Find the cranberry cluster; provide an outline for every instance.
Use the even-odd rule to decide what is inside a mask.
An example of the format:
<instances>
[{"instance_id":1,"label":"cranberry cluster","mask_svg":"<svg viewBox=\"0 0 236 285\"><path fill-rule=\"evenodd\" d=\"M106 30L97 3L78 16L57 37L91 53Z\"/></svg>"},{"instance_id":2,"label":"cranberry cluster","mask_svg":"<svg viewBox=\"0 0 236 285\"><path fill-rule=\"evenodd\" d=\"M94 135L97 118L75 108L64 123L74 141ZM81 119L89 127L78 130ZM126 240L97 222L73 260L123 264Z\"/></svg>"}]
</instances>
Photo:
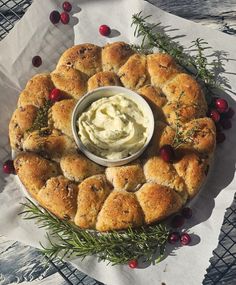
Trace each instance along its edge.
<instances>
[{"instance_id":1,"label":"cranberry cluster","mask_svg":"<svg viewBox=\"0 0 236 285\"><path fill-rule=\"evenodd\" d=\"M63 10L64 11L60 13L59 11L55 10L53 10L50 14L49 18L52 23L55 24L59 23L61 20L61 23L66 24L68 24L70 20L69 12L72 10L72 6L71 3L66 1L67 2L63 2L62 6Z\"/></svg>"},{"instance_id":2,"label":"cranberry cluster","mask_svg":"<svg viewBox=\"0 0 236 285\"><path fill-rule=\"evenodd\" d=\"M185 219L190 219L192 216L192 212L191 208L187 207L186 207L182 209L181 214L175 215L171 222L171 227L175 229L178 228L182 227L184 225ZM174 244L179 241L183 245L188 245L191 241L191 236L187 233L186 232L180 233L176 231L174 231L169 234L168 241L169 243Z\"/></svg>"},{"instance_id":3,"label":"cranberry cluster","mask_svg":"<svg viewBox=\"0 0 236 285\"><path fill-rule=\"evenodd\" d=\"M232 124L230 119L234 116L234 111L233 109L229 107L228 103L225 99L221 98L216 98L212 100L212 102L209 107L208 116L215 122L216 126L216 139L217 143L222 143L225 139L225 135L222 131L222 130L226 130L232 128Z\"/></svg>"}]
</instances>

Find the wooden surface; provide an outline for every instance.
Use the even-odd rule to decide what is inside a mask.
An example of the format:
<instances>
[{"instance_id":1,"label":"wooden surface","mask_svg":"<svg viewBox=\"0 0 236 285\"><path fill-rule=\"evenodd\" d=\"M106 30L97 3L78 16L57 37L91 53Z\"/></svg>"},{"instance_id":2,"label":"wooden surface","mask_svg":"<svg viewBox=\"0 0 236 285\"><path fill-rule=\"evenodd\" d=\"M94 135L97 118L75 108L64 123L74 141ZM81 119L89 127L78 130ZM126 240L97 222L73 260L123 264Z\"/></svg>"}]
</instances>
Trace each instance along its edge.
<instances>
[{"instance_id":1,"label":"wooden surface","mask_svg":"<svg viewBox=\"0 0 236 285\"><path fill-rule=\"evenodd\" d=\"M42 256L34 249L16 242L9 242L5 237L0 237L0 285L14 284L18 283L23 284L42 284L49 285L53 284L58 285L63 285L68 284L60 275L53 266L49 266L45 267ZM162 0L148 0L153 4L166 11L187 19L192 20L235 36L236 34L236 0L226 0L222 1L218 0L199 1L195 0ZM2 159L7 153L0 153ZM93 283L89 282L85 284L95 284Z\"/></svg>"},{"instance_id":2,"label":"wooden surface","mask_svg":"<svg viewBox=\"0 0 236 285\"><path fill-rule=\"evenodd\" d=\"M179 16L202 24L212 28L217 29L231 35L236 35L236 0L199 0L201 1L193 0L149 0L147 1L166 11Z\"/></svg>"}]
</instances>

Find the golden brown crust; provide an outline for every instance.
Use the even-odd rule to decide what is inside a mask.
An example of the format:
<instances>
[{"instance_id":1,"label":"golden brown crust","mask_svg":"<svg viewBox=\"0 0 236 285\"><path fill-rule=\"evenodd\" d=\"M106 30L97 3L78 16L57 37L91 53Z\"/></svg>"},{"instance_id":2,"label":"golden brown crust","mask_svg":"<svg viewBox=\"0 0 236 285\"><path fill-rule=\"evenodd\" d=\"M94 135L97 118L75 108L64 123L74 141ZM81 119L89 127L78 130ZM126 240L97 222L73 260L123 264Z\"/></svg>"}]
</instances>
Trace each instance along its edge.
<instances>
[{"instance_id":1,"label":"golden brown crust","mask_svg":"<svg viewBox=\"0 0 236 285\"><path fill-rule=\"evenodd\" d=\"M53 177L48 180L47 181L45 186L41 188L37 195L37 199L41 206L42 206L50 211L60 218L64 219L68 219L72 220L76 213L77 205L76 201L78 192L78 186L63 176L59 176L57 177Z\"/></svg>"},{"instance_id":2,"label":"golden brown crust","mask_svg":"<svg viewBox=\"0 0 236 285\"><path fill-rule=\"evenodd\" d=\"M119 68L118 75L123 85L127 88L134 90L136 90L149 83L149 80L146 68L146 55L134 54L127 61L120 69Z\"/></svg>"},{"instance_id":3,"label":"golden brown crust","mask_svg":"<svg viewBox=\"0 0 236 285\"><path fill-rule=\"evenodd\" d=\"M134 194L129 192L121 191L113 191L108 197L104 203L103 207L99 213L97 218L96 229L100 231L104 231L115 230L125 229L129 227L136 227L142 225L143 221L143 213L141 208Z\"/></svg>"},{"instance_id":4,"label":"golden brown crust","mask_svg":"<svg viewBox=\"0 0 236 285\"><path fill-rule=\"evenodd\" d=\"M17 149L22 150L22 143L24 139L25 132L31 128L35 119L37 115L37 110L38 110L35 106L31 105L27 105L24 107L20 107L15 110L10 121L9 126L9 136L11 148L15 150Z\"/></svg>"},{"instance_id":5,"label":"golden brown crust","mask_svg":"<svg viewBox=\"0 0 236 285\"><path fill-rule=\"evenodd\" d=\"M79 186L79 192L77 202L78 207L74 222L77 225L82 228L95 228L98 213L101 209L103 204L107 197L111 192L112 188L106 179L105 175L96 175L88 178L83 181Z\"/></svg>"},{"instance_id":6,"label":"golden brown crust","mask_svg":"<svg viewBox=\"0 0 236 285\"><path fill-rule=\"evenodd\" d=\"M88 91L90 91L97 88L105 86L121 86L121 83L119 78L116 74L116 73L109 71L102 71L104 72L99 72L92 76L88 81Z\"/></svg>"},{"instance_id":7,"label":"golden brown crust","mask_svg":"<svg viewBox=\"0 0 236 285\"><path fill-rule=\"evenodd\" d=\"M182 149L191 150L195 150L201 153L204 153L211 154L214 152L216 144L216 130L214 122L209 118L204 117L206 118L201 118L193 120L190 122L184 125L183 130L183 137L188 140L187 141L187 142L182 144L180 147Z\"/></svg>"},{"instance_id":8,"label":"golden brown crust","mask_svg":"<svg viewBox=\"0 0 236 285\"><path fill-rule=\"evenodd\" d=\"M60 163L61 168L65 177L76 182L81 182L86 178L93 175L104 173L104 168L101 166L93 162L83 155L84 154L78 153L74 153L70 154L67 154L63 156L62 157Z\"/></svg>"},{"instance_id":9,"label":"golden brown crust","mask_svg":"<svg viewBox=\"0 0 236 285\"><path fill-rule=\"evenodd\" d=\"M106 170L106 176L109 182L112 183L115 189L118 190L132 191L136 191L138 187L145 182L145 179L143 171L141 164L137 163L133 163L133 164L121 166L119 167L108 167Z\"/></svg>"},{"instance_id":10,"label":"golden brown crust","mask_svg":"<svg viewBox=\"0 0 236 285\"><path fill-rule=\"evenodd\" d=\"M179 176L183 178L185 182L187 191L190 198L191 198L197 194L207 175L209 166L209 159L210 158L206 157L207 158L201 157L195 153L191 152L189 153L183 152L185 153L181 153L177 161L173 165L177 172Z\"/></svg>"},{"instance_id":11,"label":"golden brown crust","mask_svg":"<svg viewBox=\"0 0 236 285\"><path fill-rule=\"evenodd\" d=\"M59 130L63 133L72 138L73 138L72 130L71 125L71 119L73 110L76 104L76 100L72 99L67 99L69 100L63 100L55 103L51 108L49 114L50 119L49 120L49 125L53 125L54 127L55 128Z\"/></svg>"},{"instance_id":12,"label":"golden brown crust","mask_svg":"<svg viewBox=\"0 0 236 285\"><path fill-rule=\"evenodd\" d=\"M147 56L147 67L151 80L151 84L155 86L156 87L162 88L164 84L174 77L179 73L180 73L180 69L177 65L173 57L165 53L155 53L157 54L152 54Z\"/></svg>"},{"instance_id":13,"label":"golden brown crust","mask_svg":"<svg viewBox=\"0 0 236 285\"><path fill-rule=\"evenodd\" d=\"M60 217L75 218L75 223L84 228L94 228L100 231L117 230L153 223L167 217L181 208L187 200L196 195L206 177L209 162L215 149L216 133L214 121L206 117L207 106L205 98L200 86L194 78L183 72L170 55L163 53L144 55L135 53L128 44L121 42L115 42L101 48L92 44L84 44L75 46L65 51L58 62L57 67L51 74L40 74L33 77L28 83L20 95L18 103L19 108L14 112L9 127L9 135L12 148L29 151L33 153L23 153L15 159L15 167L21 181L32 196L37 200L41 201L42 205ZM71 127L71 114L76 103L86 92L102 86L112 85L120 85L136 91L148 102L154 114L155 122L155 129L151 142L139 160L123 166L105 168L91 161L82 154L77 152L77 148L73 139ZM30 133L27 131L32 125L39 107L43 107L53 88L59 88L65 97L63 101L57 102L48 110L48 127ZM160 148L165 145L170 145L174 148L175 158L172 163L167 163L160 157ZM72 185L72 195L68 194L68 185ZM41 157L40 155L58 162L57 164ZM64 176L54 177L61 174L62 170ZM77 193L79 188L77 211ZM81 183L78 188L76 184Z\"/></svg>"},{"instance_id":14,"label":"golden brown crust","mask_svg":"<svg viewBox=\"0 0 236 285\"><path fill-rule=\"evenodd\" d=\"M166 120L171 126L175 127L179 124L184 124L194 119L204 117L206 116L206 112L205 108L192 104L191 105L181 104L178 102L168 102L163 108L163 112L165 116Z\"/></svg>"},{"instance_id":15,"label":"golden brown crust","mask_svg":"<svg viewBox=\"0 0 236 285\"><path fill-rule=\"evenodd\" d=\"M51 73L51 78L56 88L60 89L64 94L64 96L72 97L75 99L80 99L87 91L87 83L88 77L80 71L65 65L64 66L60 66L55 70Z\"/></svg>"},{"instance_id":16,"label":"golden brown crust","mask_svg":"<svg viewBox=\"0 0 236 285\"><path fill-rule=\"evenodd\" d=\"M178 194L170 188L166 187L153 183L146 183L135 193L137 197L139 203L144 213L145 221L148 225L149 224L162 220L167 217L173 213L177 212L182 206L182 200Z\"/></svg>"},{"instance_id":17,"label":"golden brown crust","mask_svg":"<svg viewBox=\"0 0 236 285\"><path fill-rule=\"evenodd\" d=\"M167 99L163 95L161 91L162 90L151 85L146 85L137 90L137 91L149 104L153 112L154 118L156 120L164 120L164 116L163 114L162 107L167 103Z\"/></svg>"},{"instance_id":18,"label":"golden brown crust","mask_svg":"<svg viewBox=\"0 0 236 285\"><path fill-rule=\"evenodd\" d=\"M144 172L146 179L148 182L152 182L171 188L178 192L181 196L184 202L186 202L187 198L187 193L186 186L184 180L177 173L172 163L168 163L163 160L160 156L154 156L150 158L149 158L145 164L144 165Z\"/></svg>"},{"instance_id":19,"label":"golden brown crust","mask_svg":"<svg viewBox=\"0 0 236 285\"><path fill-rule=\"evenodd\" d=\"M104 71L113 71L117 73L119 69L128 59L134 52L128 44L124 42L116 42L114 43L108 44L103 47L102 52L102 66Z\"/></svg>"},{"instance_id":20,"label":"golden brown crust","mask_svg":"<svg viewBox=\"0 0 236 285\"><path fill-rule=\"evenodd\" d=\"M68 153L72 153L76 152L76 148L75 143L72 139L67 136L63 134L60 131L53 129L54 130L46 129L45 130L41 130L32 132L25 140L23 144L23 147L24 151L28 151L32 152L37 153L47 158L54 159L52 160L57 160L59 159L64 155Z\"/></svg>"},{"instance_id":21,"label":"golden brown crust","mask_svg":"<svg viewBox=\"0 0 236 285\"><path fill-rule=\"evenodd\" d=\"M89 76L91 76L100 71L102 71L101 58L101 47L91 44L87 43L89 44L84 44L76 45L68 49L63 53L58 62L57 67L58 68L63 65L66 66L72 67L84 73Z\"/></svg>"},{"instance_id":22,"label":"golden brown crust","mask_svg":"<svg viewBox=\"0 0 236 285\"><path fill-rule=\"evenodd\" d=\"M38 155L34 153L20 153L14 161L14 166L17 174L24 185L26 189L30 194L31 196L37 200L37 195L39 191L45 184L48 179L55 176L59 175L59 169L56 163L49 161Z\"/></svg>"},{"instance_id":23,"label":"golden brown crust","mask_svg":"<svg viewBox=\"0 0 236 285\"><path fill-rule=\"evenodd\" d=\"M33 105L37 107L39 107L43 106L48 99L51 92L54 87L54 86L51 80L50 74L42 73L43 74L38 74L32 77L28 82L25 88L20 95L18 101L18 107L23 107L27 105Z\"/></svg>"},{"instance_id":24,"label":"golden brown crust","mask_svg":"<svg viewBox=\"0 0 236 285\"><path fill-rule=\"evenodd\" d=\"M172 101L177 102L180 104L193 105L197 108L201 108L206 114L207 108L207 106L205 98L200 86L195 79L193 79L190 75L183 73L179 73L171 80L166 83L162 89L163 92L169 101Z\"/></svg>"}]
</instances>

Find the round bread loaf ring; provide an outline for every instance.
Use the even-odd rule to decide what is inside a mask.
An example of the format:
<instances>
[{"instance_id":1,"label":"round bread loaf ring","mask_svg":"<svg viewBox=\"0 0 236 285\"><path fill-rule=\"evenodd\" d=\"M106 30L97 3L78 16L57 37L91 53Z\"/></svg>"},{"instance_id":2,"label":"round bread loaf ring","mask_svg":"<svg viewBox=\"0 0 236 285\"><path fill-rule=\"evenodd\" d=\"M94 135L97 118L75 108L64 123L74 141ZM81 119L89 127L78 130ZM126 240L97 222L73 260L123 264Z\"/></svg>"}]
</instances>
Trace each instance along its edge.
<instances>
[{"instance_id":1,"label":"round bread loaf ring","mask_svg":"<svg viewBox=\"0 0 236 285\"><path fill-rule=\"evenodd\" d=\"M101 231L118 230L150 224L161 221L181 209L187 201L196 195L207 175L210 162L214 152L216 131L213 121L206 117L207 107L206 101L200 86L196 80L182 70L170 55L163 53L144 55L135 53L127 43L121 42L115 42L101 47L91 44L83 44L72 47L64 52L59 60L57 67L51 74L38 74L29 81L19 97L18 108L13 114L9 127L9 136L12 149L22 151L15 159L16 172L27 190L38 203L61 218L71 219L79 227ZM153 111L155 120L155 131L152 139L147 149L138 160L127 165L116 167L101 167L79 153L73 140L70 125L71 113L78 99L82 97L88 90L107 85L121 85L134 90L142 96L150 105ZM47 101L52 88L59 88L65 95L63 100L57 102L45 111L46 124L35 129L34 125L37 115ZM172 145L175 149L176 158L173 163L166 162L161 158L159 152L160 148L167 144Z\"/></svg>"}]
</instances>

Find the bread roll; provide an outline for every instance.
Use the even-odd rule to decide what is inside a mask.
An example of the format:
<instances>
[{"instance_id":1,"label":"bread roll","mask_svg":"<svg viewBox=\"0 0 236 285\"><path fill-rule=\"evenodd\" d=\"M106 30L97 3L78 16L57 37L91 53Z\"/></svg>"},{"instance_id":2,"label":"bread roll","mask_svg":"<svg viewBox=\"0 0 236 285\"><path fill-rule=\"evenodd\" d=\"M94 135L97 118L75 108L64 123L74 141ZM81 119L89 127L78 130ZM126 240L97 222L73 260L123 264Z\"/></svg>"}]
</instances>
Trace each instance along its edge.
<instances>
[{"instance_id":1,"label":"bread roll","mask_svg":"<svg viewBox=\"0 0 236 285\"><path fill-rule=\"evenodd\" d=\"M21 152L14 161L14 166L17 174L21 181L24 185L31 196L37 200L37 196L39 191L45 184L48 179L52 177L57 176L60 172L57 164L42 157L34 153L27 153Z\"/></svg>"},{"instance_id":2,"label":"bread roll","mask_svg":"<svg viewBox=\"0 0 236 285\"><path fill-rule=\"evenodd\" d=\"M27 131L31 128L37 115L37 110L38 110L35 106L31 105L27 105L24 107L20 107L15 110L11 118L9 125L9 136L11 148L14 150L19 149L17 150L22 150L22 144L24 140L24 136L25 136Z\"/></svg>"},{"instance_id":3,"label":"bread roll","mask_svg":"<svg viewBox=\"0 0 236 285\"><path fill-rule=\"evenodd\" d=\"M53 83L51 80L50 74L44 73L40 74L38 74L32 77L28 82L25 88L21 93L18 100L18 107L23 107L27 105L33 105L37 107L39 107L43 106L48 99L51 92L54 87Z\"/></svg>"},{"instance_id":4,"label":"bread roll","mask_svg":"<svg viewBox=\"0 0 236 285\"><path fill-rule=\"evenodd\" d=\"M78 153L70 153L63 156L62 157L60 161L60 165L64 176L73 181L77 182L81 182L86 178L93 175L100 174L104 173L104 168L101 166L93 162L83 155L84 154Z\"/></svg>"},{"instance_id":5,"label":"bread roll","mask_svg":"<svg viewBox=\"0 0 236 285\"><path fill-rule=\"evenodd\" d=\"M61 66L65 66L74 68L75 69L80 71L90 77L91 76L100 71L102 71L101 58L101 49L100 47L93 44L86 43L88 44L84 44L76 45L66 50L61 56L57 65L57 69Z\"/></svg>"},{"instance_id":6,"label":"bread roll","mask_svg":"<svg viewBox=\"0 0 236 285\"><path fill-rule=\"evenodd\" d=\"M103 71L113 71L117 73L119 69L128 59L134 52L128 44L124 42L113 42L115 43L110 43L105 45L102 49L102 63Z\"/></svg>"},{"instance_id":7,"label":"bread roll","mask_svg":"<svg viewBox=\"0 0 236 285\"><path fill-rule=\"evenodd\" d=\"M47 180L46 185L39 190L37 197L37 199L41 206L42 206L60 218L68 220L72 220L76 214L77 204L76 202L78 191L77 185L67 179L63 176L59 176L57 177L53 177Z\"/></svg>"},{"instance_id":8,"label":"bread roll","mask_svg":"<svg viewBox=\"0 0 236 285\"><path fill-rule=\"evenodd\" d=\"M97 216L103 205L103 204L107 197L111 192L112 188L106 179L104 175L96 175L88 178L83 181L79 186L79 193L77 201L78 209L75 218L75 224L82 228L95 228Z\"/></svg>"}]
</instances>

